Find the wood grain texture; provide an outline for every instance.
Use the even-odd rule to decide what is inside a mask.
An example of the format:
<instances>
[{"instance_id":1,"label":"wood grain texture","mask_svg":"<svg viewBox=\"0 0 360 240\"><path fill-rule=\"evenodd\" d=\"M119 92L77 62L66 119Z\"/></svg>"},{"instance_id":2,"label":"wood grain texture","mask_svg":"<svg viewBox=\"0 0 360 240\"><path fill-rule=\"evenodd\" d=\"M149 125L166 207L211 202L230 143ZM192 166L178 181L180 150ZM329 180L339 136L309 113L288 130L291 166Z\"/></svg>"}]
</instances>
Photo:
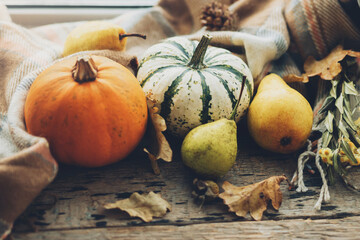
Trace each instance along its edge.
<instances>
[{"instance_id":1,"label":"wood grain texture","mask_svg":"<svg viewBox=\"0 0 360 240\"><path fill-rule=\"evenodd\" d=\"M14 234L12 238L20 240L39 239L66 240L76 239L89 240L118 239L154 239L158 240L165 239L169 240L174 239L269 239L277 239L275 240L287 239L358 239L360 217L350 217L345 219L299 220L290 220L251 222L241 222L237 221L233 222L223 223L196 224L184 226L141 226L108 228L97 228L53 231L41 231L37 233Z\"/></svg>"},{"instance_id":2,"label":"wood grain texture","mask_svg":"<svg viewBox=\"0 0 360 240\"><path fill-rule=\"evenodd\" d=\"M233 213L228 212L228 208L219 200L206 204L200 209L198 204L191 198L192 184L195 175L183 165L179 156L179 143L171 142L175 152L175 158L172 163L159 162L161 171L159 177L153 174L150 163L146 156L139 151L123 161L113 165L101 168L89 169L61 166L59 174L53 183L48 186L17 221L14 227L15 236L20 239L55 239L62 234L73 236L65 239L85 239L86 233L98 234L100 240L103 235L110 239L112 235L126 236L130 230L138 238L149 232L160 239L165 236L169 227L169 234L181 229L184 239L193 236L188 231L196 235L197 229L207 226L217 234L226 234L230 237L242 232L246 233L246 226L256 226L255 236L260 236L259 232L287 232L291 227L291 223L299 224L294 236L300 236L302 229L310 224L302 219L332 219L350 217L351 222L360 220L360 207L359 194L350 191L340 182L330 187L331 203L324 205L321 211L315 211L313 207L317 200L321 185L321 181L318 175L305 174L305 183L309 190L305 193L298 193L294 190L289 191L286 183L281 184L281 189L283 193L283 202L279 211L271 210L266 211L261 223L252 221L249 215L245 218L238 217ZM290 178L297 166L297 155L279 155L268 152L261 149L253 143L244 128L240 128L238 160L229 173L217 183L221 184L225 180L237 186L248 185L265 179L271 176L284 174ZM125 213L115 210L105 210L102 206L107 203L129 197L131 193L136 191L141 192L153 191L162 195L172 206L172 211L162 218L155 218L151 223L145 223L137 218L131 218ZM332 227L338 231L343 232L343 225L338 226L342 220L330 220L329 224L324 220L319 220L318 224L325 224L328 228ZM331 234L322 229L317 229L317 233ZM354 178L359 180L359 174L355 173ZM224 232L217 226L223 226ZM284 221L268 221L270 220L286 220ZM33 234L34 229L39 232Z\"/></svg>"}]
</instances>

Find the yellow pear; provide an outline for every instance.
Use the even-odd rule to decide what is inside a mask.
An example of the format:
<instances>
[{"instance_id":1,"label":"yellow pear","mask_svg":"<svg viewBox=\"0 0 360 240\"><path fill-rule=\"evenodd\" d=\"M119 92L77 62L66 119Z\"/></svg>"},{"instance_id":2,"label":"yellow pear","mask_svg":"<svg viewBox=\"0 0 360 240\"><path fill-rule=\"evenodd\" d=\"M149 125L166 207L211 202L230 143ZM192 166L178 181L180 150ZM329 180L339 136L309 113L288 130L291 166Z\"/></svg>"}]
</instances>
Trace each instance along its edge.
<instances>
[{"instance_id":1,"label":"yellow pear","mask_svg":"<svg viewBox=\"0 0 360 240\"><path fill-rule=\"evenodd\" d=\"M247 119L248 127L250 134L258 145L265 149L275 152L287 154L298 150L303 147L312 130L313 118L313 112L311 106L304 96L294 89L289 86L281 77L275 74L268 74L260 83L257 92L249 108Z\"/></svg>"},{"instance_id":2,"label":"yellow pear","mask_svg":"<svg viewBox=\"0 0 360 240\"><path fill-rule=\"evenodd\" d=\"M118 25L114 23L105 20L103 21L86 21L85 23L81 24L72 30L67 37L64 46L63 57L67 56L74 53L82 51L95 50L101 50L105 49L122 51L125 50L126 42L127 37L135 36L136 37L146 38L146 36L139 34L129 34L125 33L125 30Z\"/></svg>"}]
</instances>

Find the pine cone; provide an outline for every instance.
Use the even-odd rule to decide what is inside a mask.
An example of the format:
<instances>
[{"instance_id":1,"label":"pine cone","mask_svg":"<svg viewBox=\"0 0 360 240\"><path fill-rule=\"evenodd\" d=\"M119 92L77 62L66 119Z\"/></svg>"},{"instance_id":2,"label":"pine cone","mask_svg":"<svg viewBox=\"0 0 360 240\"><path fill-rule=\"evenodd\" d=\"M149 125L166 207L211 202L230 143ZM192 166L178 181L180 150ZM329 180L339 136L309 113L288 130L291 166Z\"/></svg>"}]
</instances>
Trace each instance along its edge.
<instances>
[{"instance_id":1,"label":"pine cone","mask_svg":"<svg viewBox=\"0 0 360 240\"><path fill-rule=\"evenodd\" d=\"M228 10L228 6L221 3L215 1L205 7L202 12L200 19L202 26L206 26L206 30L214 31L223 30L230 30L232 26L232 15L230 11Z\"/></svg>"}]
</instances>

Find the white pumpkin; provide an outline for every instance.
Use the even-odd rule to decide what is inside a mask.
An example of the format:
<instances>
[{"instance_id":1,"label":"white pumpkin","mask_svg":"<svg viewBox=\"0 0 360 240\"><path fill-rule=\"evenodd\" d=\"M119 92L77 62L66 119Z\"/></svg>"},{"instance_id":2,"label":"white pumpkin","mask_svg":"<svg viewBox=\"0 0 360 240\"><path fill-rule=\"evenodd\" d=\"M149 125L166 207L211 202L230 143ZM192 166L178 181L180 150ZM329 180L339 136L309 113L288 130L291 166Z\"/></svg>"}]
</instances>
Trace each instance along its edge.
<instances>
[{"instance_id":1,"label":"white pumpkin","mask_svg":"<svg viewBox=\"0 0 360 240\"><path fill-rule=\"evenodd\" d=\"M200 42L196 41L192 41L184 37L176 37L170 38L149 48L144 54L140 61L139 70L137 76L140 83L146 95L150 93L160 111L160 115L165 119L168 129L172 134L183 137L193 128L200 125L223 118L228 118L235 106L241 90L242 83L245 79L245 85L235 117L235 121L239 121L248 108L253 94L254 86L253 79L250 70L243 60L236 56L226 49L214 47L208 47L211 37L208 35L204 35Z\"/></svg>"}]
</instances>

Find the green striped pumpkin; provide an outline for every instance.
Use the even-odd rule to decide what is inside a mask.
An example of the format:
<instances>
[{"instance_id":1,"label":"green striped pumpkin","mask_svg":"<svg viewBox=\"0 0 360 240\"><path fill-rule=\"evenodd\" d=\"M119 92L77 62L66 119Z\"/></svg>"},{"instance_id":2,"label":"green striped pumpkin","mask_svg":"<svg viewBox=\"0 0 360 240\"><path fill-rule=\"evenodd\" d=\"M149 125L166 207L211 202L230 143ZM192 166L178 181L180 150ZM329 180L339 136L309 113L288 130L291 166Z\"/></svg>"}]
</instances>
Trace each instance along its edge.
<instances>
[{"instance_id":1,"label":"green striped pumpkin","mask_svg":"<svg viewBox=\"0 0 360 240\"><path fill-rule=\"evenodd\" d=\"M176 37L170 38L149 48L141 59L137 76L140 83L143 89L146 94L151 94L156 103L156 105L160 110L160 114L166 121L168 130L174 135L183 137L193 128L200 125L223 118L229 117L236 103L239 96L243 80L245 78L245 84L235 119L237 122L244 115L249 106L253 93L254 86L252 76L249 69L242 59L234 55L226 49L214 47L208 47L211 37L208 35L204 35L200 42L196 41L192 41L184 37Z\"/></svg>"}]
</instances>

